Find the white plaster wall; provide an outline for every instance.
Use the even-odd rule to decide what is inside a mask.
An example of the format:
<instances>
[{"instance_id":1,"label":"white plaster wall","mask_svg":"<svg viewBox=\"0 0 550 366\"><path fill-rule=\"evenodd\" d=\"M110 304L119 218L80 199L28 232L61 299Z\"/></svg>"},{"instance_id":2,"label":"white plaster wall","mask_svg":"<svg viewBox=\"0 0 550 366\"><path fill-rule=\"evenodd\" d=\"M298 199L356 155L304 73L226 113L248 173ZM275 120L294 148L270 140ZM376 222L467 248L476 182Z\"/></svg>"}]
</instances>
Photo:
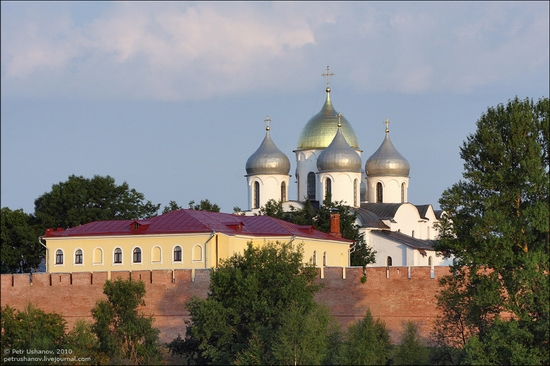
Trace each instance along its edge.
<instances>
[{"instance_id":1,"label":"white plaster wall","mask_svg":"<svg viewBox=\"0 0 550 366\"><path fill-rule=\"evenodd\" d=\"M300 150L295 151L296 155L297 166L296 170L297 182L297 201L304 201L307 197L307 177L309 172L317 173L317 159L322 150L313 149L309 150ZM319 199L317 196L316 198L318 201ZM322 201L322 198L319 200Z\"/></svg>"},{"instance_id":2,"label":"white plaster wall","mask_svg":"<svg viewBox=\"0 0 550 366\"><path fill-rule=\"evenodd\" d=\"M383 203L402 203L401 194L401 184L405 182L404 198L403 202L408 202L408 193L409 177L367 177L367 198L368 202L372 203L376 203L376 186L379 181L382 185L383 189Z\"/></svg>"},{"instance_id":3,"label":"white plaster wall","mask_svg":"<svg viewBox=\"0 0 550 366\"><path fill-rule=\"evenodd\" d=\"M254 183L259 181L260 187L260 207L265 206L268 200L273 199L280 202L281 196L281 183L284 181L286 185L287 193L287 198L288 200L288 195L290 179L290 175L255 175L251 176L247 176L248 190L248 209L252 211L254 199Z\"/></svg>"},{"instance_id":4,"label":"white plaster wall","mask_svg":"<svg viewBox=\"0 0 550 366\"><path fill-rule=\"evenodd\" d=\"M354 207L358 207L360 204L360 194L361 172L352 173L354 172L323 172L318 174L317 189L317 196L324 198L326 186L326 179L330 178L332 182L331 185L331 193L332 201L335 202L343 201L347 205ZM354 193L354 180L357 180L357 188Z\"/></svg>"}]
</instances>

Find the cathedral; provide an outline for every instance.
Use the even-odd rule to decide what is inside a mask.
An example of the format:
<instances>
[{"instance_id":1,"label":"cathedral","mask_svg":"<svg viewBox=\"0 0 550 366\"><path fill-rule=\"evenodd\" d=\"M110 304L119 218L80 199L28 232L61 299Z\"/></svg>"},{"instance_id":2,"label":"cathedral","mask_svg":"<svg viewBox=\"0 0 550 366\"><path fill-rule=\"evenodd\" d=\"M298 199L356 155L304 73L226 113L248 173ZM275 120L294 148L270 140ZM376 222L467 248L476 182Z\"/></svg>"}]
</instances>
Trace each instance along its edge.
<instances>
[{"instance_id":1,"label":"cathedral","mask_svg":"<svg viewBox=\"0 0 550 366\"><path fill-rule=\"evenodd\" d=\"M302 129L295 149L296 163L295 179L297 183L298 201L289 200L288 195L290 179L290 160L275 144L270 135L269 116L265 121L267 125L265 138L257 149L246 161L246 177L248 189L248 210L245 215L256 215L269 200L282 201L285 210L303 207L302 202L307 200L319 206L328 195L333 202L342 202L357 213L357 223L364 234L367 245L376 249L376 262L370 266L449 266L453 260L433 251L433 242L438 236L436 224L442 212L434 209L431 204L413 205L408 199L410 165L405 157L400 154L390 139L389 119L385 121L386 127L381 146L363 163L358 139L350 122L336 110L331 101L330 76L333 75L328 67L323 76L327 77L326 99L320 111L311 118Z\"/></svg>"}]
</instances>

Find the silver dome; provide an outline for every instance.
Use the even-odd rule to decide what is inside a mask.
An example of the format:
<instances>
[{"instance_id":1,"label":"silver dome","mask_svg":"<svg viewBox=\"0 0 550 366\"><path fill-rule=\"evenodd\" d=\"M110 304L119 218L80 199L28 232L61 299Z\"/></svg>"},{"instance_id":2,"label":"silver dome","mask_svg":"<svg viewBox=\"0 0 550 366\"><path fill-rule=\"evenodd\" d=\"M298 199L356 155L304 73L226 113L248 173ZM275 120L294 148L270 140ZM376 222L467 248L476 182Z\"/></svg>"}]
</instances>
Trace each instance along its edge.
<instances>
[{"instance_id":1,"label":"silver dome","mask_svg":"<svg viewBox=\"0 0 550 366\"><path fill-rule=\"evenodd\" d=\"M378 149L366 162L365 169L367 176L393 176L408 177L410 172L410 166L408 162L396 149L392 143L389 136L389 132L387 131L384 141Z\"/></svg>"},{"instance_id":2,"label":"silver dome","mask_svg":"<svg viewBox=\"0 0 550 366\"><path fill-rule=\"evenodd\" d=\"M259 147L248 159L246 163L246 167L247 175L262 174L277 174L288 175L290 168L290 162L287 156L280 150L276 146L270 137L269 129L267 130L265 138Z\"/></svg>"},{"instance_id":3,"label":"silver dome","mask_svg":"<svg viewBox=\"0 0 550 366\"><path fill-rule=\"evenodd\" d=\"M362 163L359 154L349 145L342 132L342 128L338 128L337 132L330 145L322 151L317 160L317 167L320 172L327 171L338 172L360 172Z\"/></svg>"}]
</instances>

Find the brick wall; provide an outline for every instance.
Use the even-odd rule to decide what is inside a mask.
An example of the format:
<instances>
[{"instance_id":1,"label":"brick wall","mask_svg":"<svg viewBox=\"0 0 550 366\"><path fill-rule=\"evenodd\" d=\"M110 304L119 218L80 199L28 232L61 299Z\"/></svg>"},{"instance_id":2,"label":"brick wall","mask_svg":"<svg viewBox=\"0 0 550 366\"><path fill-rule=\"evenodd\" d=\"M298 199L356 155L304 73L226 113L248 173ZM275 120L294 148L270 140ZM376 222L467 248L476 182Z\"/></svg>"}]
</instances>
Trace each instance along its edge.
<instances>
[{"instance_id":1,"label":"brick wall","mask_svg":"<svg viewBox=\"0 0 550 366\"><path fill-rule=\"evenodd\" d=\"M438 278L449 273L448 267L434 267L433 279L429 267L411 267L409 279L407 267L367 268L367 283L361 284L362 268L346 268L345 280L341 268L327 266L324 270L324 278L317 280L325 286L317 295L317 301L328 305L333 316L344 326L362 318L369 308L374 317L379 317L385 321L393 341L398 341L406 321L411 320L417 323L423 336L427 336L432 328L436 313L436 301L434 296L438 289ZM103 286L108 277L108 272L94 272L90 273L55 274L43 273L30 274L1 275L1 292L0 303L2 307L8 304L12 307L21 310L30 302L47 312L57 312L65 317L70 330L78 318L92 321L91 310L99 299L107 299L103 292ZM204 298L207 296L209 283L209 270L202 269L193 271L189 270L123 271L111 273L111 278L142 280L146 288L145 306L141 310L147 315L152 315L155 319L154 326L161 330L161 340L168 343L179 334L185 335L185 322L189 317L184 305L194 295Z\"/></svg>"}]
</instances>

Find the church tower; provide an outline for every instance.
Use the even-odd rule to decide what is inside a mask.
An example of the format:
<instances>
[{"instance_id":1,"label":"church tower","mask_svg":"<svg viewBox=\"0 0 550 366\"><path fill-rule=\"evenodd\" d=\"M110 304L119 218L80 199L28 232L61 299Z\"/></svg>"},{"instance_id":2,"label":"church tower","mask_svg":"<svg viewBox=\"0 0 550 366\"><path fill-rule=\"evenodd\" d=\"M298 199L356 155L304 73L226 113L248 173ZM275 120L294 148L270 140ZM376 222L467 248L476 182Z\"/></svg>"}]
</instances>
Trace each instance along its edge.
<instances>
[{"instance_id":1,"label":"church tower","mask_svg":"<svg viewBox=\"0 0 550 366\"><path fill-rule=\"evenodd\" d=\"M304 201L306 200L322 202L324 198L324 189L320 188L318 174L319 173L317 161L320 155L332 142L339 129L349 146L360 156L359 144L353 128L346 118L340 115L335 109L332 104L330 96L330 76L334 75L327 66L327 72L321 75L327 77L326 97L325 102L321 110L310 119L302 129L295 152L297 165L296 174L298 192L297 201ZM353 201L348 203L353 206ZM339 120L341 127L338 127Z\"/></svg>"},{"instance_id":2,"label":"church tower","mask_svg":"<svg viewBox=\"0 0 550 366\"><path fill-rule=\"evenodd\" d=\"M339 121L337 133L329 146L320 153L317 160L318 180L318 189L317 196L327 197L329 194L332 202L343 201L344 204L354 207L359 207L360 203L361 161L359 153L350 146L343 135L341 128L341 124Z\"/></svg>"},{"instance_id":3,"label":"church tower","mask_svg":"<svg viewBox=\"0 0 550 366\"><path fill-rule=\"evenodd\" d=\"M277 148L270 136L270 129L269 122L272 120L266 116L266 136L259 147L248 159L246 163L247 180L248 188L248 196L249 210L258 209L263 206L271 199L278 201L288 201L288 194L290 163L289 159L281 150Z\"/></svg>"},{"instance_id":4,"label":"church tower","mask_svg":"<svg viewBox=\"0 0 550 366\"><path fill-rule=\"evenodd\" d=\"M377 150L367 161L365 166L365 170L367 177L367 191L369 203L401 203L408 202L408 190L410 167L408 162L397 150L392 143L389 136L389 126L390 121L386 119L385 139Z\"/></svg>"}]
</instances>

